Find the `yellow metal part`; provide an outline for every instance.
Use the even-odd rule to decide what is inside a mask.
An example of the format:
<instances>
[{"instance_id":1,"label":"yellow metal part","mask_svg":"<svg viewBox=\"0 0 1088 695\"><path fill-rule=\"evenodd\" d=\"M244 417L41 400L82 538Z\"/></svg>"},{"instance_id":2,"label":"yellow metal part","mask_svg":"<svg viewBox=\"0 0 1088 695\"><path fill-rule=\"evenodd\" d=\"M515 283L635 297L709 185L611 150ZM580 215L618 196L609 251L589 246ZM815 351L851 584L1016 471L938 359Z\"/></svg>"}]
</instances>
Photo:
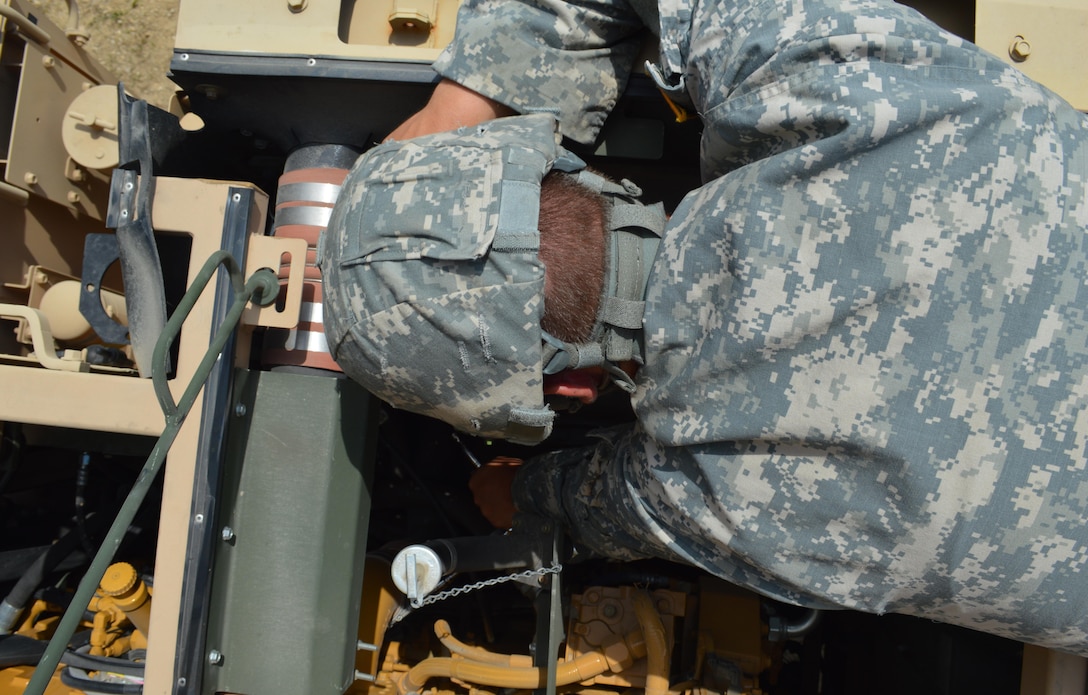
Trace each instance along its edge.
<instances>
[{"instance_id":1,"label":"yellow metal part","mask_svg":"<svg viewBox=\"0 0 1088 695\"><path fill-rule=\"evenodd\" d=\"M151 603L151 590L140 578L134 567L128 563L120 562L112 565L108 568L101 581L99 591L124 613L135 627L146 635L149 630Z\"/></svg>"},{"instance_id":2,"label":"yellow metal part","mask_svg":"<svg viewBox=\"0 0 1088 695\"><path fill-rule=\"evenodd\" d=\"M1083 73L1088 62L1088 46L1083 39L1088 33L1088 4L1080 0L976 0L975 43L1017 67L1030 77L1055 91L1080 110L1088 110L1088 80Z\"/></svg>"},{"instance_id":3,"label":"yellow metal part","mask_svg":"<svg viewBox=\"0 0 1088 695\"><path fill-rule=\"evenodd\" d=\"M699 654L696 662L702 669L708 655L713 655L719 659L735 664L744 675L746 684L752 689L757 681L757 675L772 664L763 647L764 630L760 614L759 599L753 594L739 590L720 580L707 577L701 580L699 616ZM702 678L705 674L697 673L697 677Z\"/></svg>"},{"instance_id":4,"label":"yellow metal part","mask_svg":"<svg viewBox=\"0 0 1088 695\"><path fill-rule=\"evenodd\" d=\"M401 594L393 584L388 561L376 556L367 556L365 567L358 634L361 648L357 651L355 667L357 672L376 678L381 664L379 648L383 645L385 632L393 615L398 607ZM373 688L372 681L357 680L346 690L346 695L366 692Z\"/></svg>"},{"instance_id":5,"label":"yellow metal part","mask_svg":"<svg viewBox=\"0 0 1088 695\"><path fill-rule=\"evenodd\" d=\"M675 641L676 622L686 614L686 594L669 590L657 590L647 595L641 590L628 586L624 587L588 587L582 593L573 596L571 602L571 626L567 641L566 660L574 659L582 654L596 651L628 632L646 629L645 624L649 617L647 611L652 609L656 617L655 634L658 625L663 632L663 639L647 638L647 648L653 643L654 661L660 656L665 666L653 666L658 673L667 673L667 655ZM602 673L593 679L592 684L626 687L647 688L648 661L619 672Z\"/></svg>"},{"instance_id":6,"label":"yellow metal part","mask_svg":"<svg viewBox=\"0 0 1088 695\"><path fill-rule=\"evenodd\" d=\"M428 680L439 677L452 678L479 685L507 688L541 688L547 680L547 669L506 666L493 663L483 663L462 658L432 657L422 661L400 677L396 685L398 694L403 695L420 690ZM598 651L580 655L575 659L560 662L557 666L556 682L559 687L587 681L607 671L622 672L638 660L646 657L646 645L641 631L637 630L609 642Z\"/></svg>"},{"instance_id":7,"label":"yellow metal part","mask_svg":"<svg viewBox=\"0 0 1088 695\"><path fill-rule=\"evenodd\" d=\"M665 695L669 689L668 671L669 665L670 645L661 618L648 595L639 591L633 597L635 611L646 645L647 658L646 679L644 691L645 695Z\"/></svg>"},{"instance_id":8,"label":"yellow metal part","mask_svg":"<svg viewBox=\"0 0 1088 695\"><path fill-rule=\"evenodd\" d=\"M20 695L24 693L34 671L34 666L16 666L0 670L0 695ZM45 691L45 695L84 695L83 691L71 688L62 684L59 678L59 667L58 673L54 675Z\"/></svg>"},{"instance_id":9,"label":"yellow metal part","mask_svg":"<svg viewBox=\"0 0 1088 695\"><path fill-rule=\"evenodd\" d=\"M493 652L479 647L465 644L453 636L448 622L444 620L438 620L435 624L435 633L442 644L454 655L476 662L519 668L533 667L533 660L531 656L516 654L510 655Z\"/></svg>"},{"instance_id":10,"label":"yellow metal part","mask_svg":"<svg viewBox=\"0 0 1088 695\"><path fill-rule=\"evenodd\" d=\"M27 637L38 639L48 639L53 633L63 608L53 605L39 599L34 601L27 611L15 633Z\"/></svg>"}]
</instances>

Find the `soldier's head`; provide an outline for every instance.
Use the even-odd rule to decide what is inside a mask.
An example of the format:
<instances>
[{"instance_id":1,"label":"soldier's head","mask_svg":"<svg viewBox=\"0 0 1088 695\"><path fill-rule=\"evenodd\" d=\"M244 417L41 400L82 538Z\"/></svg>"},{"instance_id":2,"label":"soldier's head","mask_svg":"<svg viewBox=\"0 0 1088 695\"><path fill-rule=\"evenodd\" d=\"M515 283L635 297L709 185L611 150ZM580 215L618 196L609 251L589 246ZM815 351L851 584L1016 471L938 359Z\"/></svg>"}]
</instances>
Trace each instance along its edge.
<instances>
[{"instance_id":1,"label":"soldier's head","mask_svg":"<svg viewBox=\"0 0 1088 695\"><path fill-rule=\"evenodd\" d=\"M617 184L586 169L584 162L559 146L554 118L540 114L507 118L453 132L380 145L361 156L345 182L323 240L320 261L324 277L325 327L331 351L346 373L392 405L439 418L468 433L535 444L550 433L555 395L590 399L594 369L629 391L634 382L617 364L639 358L643 286L664 220L662 209L637 204L638 189L628 182Z\"/></svg>"}]
</instances>

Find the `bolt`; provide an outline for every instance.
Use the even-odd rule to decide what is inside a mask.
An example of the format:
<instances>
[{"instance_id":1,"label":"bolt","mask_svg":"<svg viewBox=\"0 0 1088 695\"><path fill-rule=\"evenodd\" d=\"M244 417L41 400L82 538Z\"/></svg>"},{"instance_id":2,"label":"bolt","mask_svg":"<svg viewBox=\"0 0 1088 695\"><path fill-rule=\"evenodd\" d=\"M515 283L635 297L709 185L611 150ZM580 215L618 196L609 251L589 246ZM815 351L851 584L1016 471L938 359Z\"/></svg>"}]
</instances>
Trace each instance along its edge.
<instances>
[{"instance_id":1,"label":"bolt","mask_svg":"<svg viewBox=\"0 0 1088 695\"><path fill-rule=\"evenodd\" d=\"M602 614L607 618L614 618L618 613L618 609L615 605L611 604L605 604L602 608Z\"/></svg>"},{"instance_id":2,"label":"bolt","mask_svg":"<svg viewBox=\"0 0 1088 695\"><path fill-rule=\"evenodd\" d=\"M216 649L212 649L208 655L208 662L209 664L217 666L222 664L224 660L224 655L220 651Z\"/></svg>"},{"instance_id":3,"label":"bolt","mask_svg":"<svg viewBox=\"0 0 1088 695\"><path fill-rule=\"evenodd\" d=\"M246 415L247 411L246 405L243 403L239 403L235 406L234 413L236 417L243 417Z\"/></svg>"},{"instance_id":4,"label":"bolt","mask_svg":"<svg viewBox=\"0 0 1088 695\"><path fill-rule=\"evenodd\" d=\"M35 185L38 183L38 179L37 175L32 172L26 172L23 178L24 182L28 185Z\"/></svg>"},{"instance_id":5,"label":"bolt","mask_svg":"<svg viewBox=\"0 0 1088 695\"><path fill-rule=\"evenodd\" d=\"M74 204L80 202L81 198L79 192L75 191L69 191L66 197L68 202Z\"/></svg>"},{"instance_id":6,"label":"bolt","mask_svg":"<svg viewBox=\"0 0 1088 695\"><path fill-rule=\"evenodd\" d=\"M1009 56L1016 62L1022 62L1028 59L1031 53L1031 44L1021 35L1016 35L1011 42L1009 49Z\"/></svg>"},{"instance_id":7,"label":"bolt","mask_svg":"<svg viewBox=\"0 0 1088 695\"><path fill-rule=\"evenodd\" d=\"M307 5L307 0L287 0L287 4L291 12L300 12L306 9Z\"/></svg>"},{"instance_id":8,"label":"bolt","mask_svg":"<svg viewBox=\"0 0 1088 695\"><path fill-rule=\"evenodd\" d=\"M47 69L52 69L55 65L56 61L51 55L47 55L42 57L42 65Z\"/></svg>"},{"instance_id":9,"label":"bolt","mask_svg":"<svg viewBox=\"0 0 1088 695\"><path fill-rule=\"evenodd\" d=\"M221 537L224 542L229 542L235 539L235 533L231 527L225 525L221 532Z\"/></svg>"}]
</instances>

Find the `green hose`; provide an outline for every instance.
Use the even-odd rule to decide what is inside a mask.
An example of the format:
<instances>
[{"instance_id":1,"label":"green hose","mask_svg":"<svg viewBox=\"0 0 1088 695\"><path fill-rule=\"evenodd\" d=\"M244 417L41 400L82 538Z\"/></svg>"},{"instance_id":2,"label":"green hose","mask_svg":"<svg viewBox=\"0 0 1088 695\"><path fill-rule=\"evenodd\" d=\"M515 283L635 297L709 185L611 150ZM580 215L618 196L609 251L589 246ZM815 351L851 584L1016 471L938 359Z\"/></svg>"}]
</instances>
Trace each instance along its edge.
<instances>
[{"instance_id":1,"label":"green hose","mask_svg":"<svg viewBox=\"0 0 1088 695\"><path fill-rule=\"evenodd\" d=\"M236 261L228 252L220 250L209 258L182 299L157 341L153 355L152 378L155 391L166 420L165 427L74 595L31 678L23 695L43 695L93 595L161 467L183 423L223 349L233 333L249 300L261 306L272 304L279 291L279 283L274 273L268 269L257 270L246 282ZM220 265L224 265L230 276L233 300L207 351L178 403L174 402L167 380L167 357L171 346L196 302Z\"/></svg>"}]
</instances>

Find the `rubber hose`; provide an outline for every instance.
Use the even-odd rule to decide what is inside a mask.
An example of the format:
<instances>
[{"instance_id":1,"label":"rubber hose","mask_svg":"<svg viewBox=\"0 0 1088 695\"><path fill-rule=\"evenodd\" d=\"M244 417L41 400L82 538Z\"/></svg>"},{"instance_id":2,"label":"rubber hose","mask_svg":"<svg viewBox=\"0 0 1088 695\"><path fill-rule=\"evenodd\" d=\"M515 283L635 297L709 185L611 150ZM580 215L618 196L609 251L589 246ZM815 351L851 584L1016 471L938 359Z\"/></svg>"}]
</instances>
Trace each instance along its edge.
<instances>
[{"instance_id":1,"label":"rubber hose","mask_svg":"<svg viewBox=\"0 0 1088 695\"><path fill-rule=\"evenodd\" d=\"M0 605L0 635L9 634L17 619L35 591L41 584L45 577L75 550L79 543L79 535L69 530L43 552L23 574Z\"/></svg>"},{"instance_id":2,"label":"rubber hose","mask_svg":"<svg viewBox=\"0 0 1088 695\"><path fill-rule=\"evenodd\" d=\"M61 682L66 686L89 692L104 693L108 695L141 695L143 691L143 685L132 683L120 683L96 680L79 676L75 674L72 667L66 667L61 670L60 675Z\"/></svg>"},{"instance_id":3,"label":"rubber hose","mask_svg":"<svg viewBox=\"0 0 1088 695\"><path fill-rule=\"evenodd\" d=\"M91 655L67 651L60 661L66 665L85 670L108 671L134 676L143 676L145 669L143 663L135 662L125 659ZM42 650L44 652L44 643Z\"/></svg>"}]
</instances>

